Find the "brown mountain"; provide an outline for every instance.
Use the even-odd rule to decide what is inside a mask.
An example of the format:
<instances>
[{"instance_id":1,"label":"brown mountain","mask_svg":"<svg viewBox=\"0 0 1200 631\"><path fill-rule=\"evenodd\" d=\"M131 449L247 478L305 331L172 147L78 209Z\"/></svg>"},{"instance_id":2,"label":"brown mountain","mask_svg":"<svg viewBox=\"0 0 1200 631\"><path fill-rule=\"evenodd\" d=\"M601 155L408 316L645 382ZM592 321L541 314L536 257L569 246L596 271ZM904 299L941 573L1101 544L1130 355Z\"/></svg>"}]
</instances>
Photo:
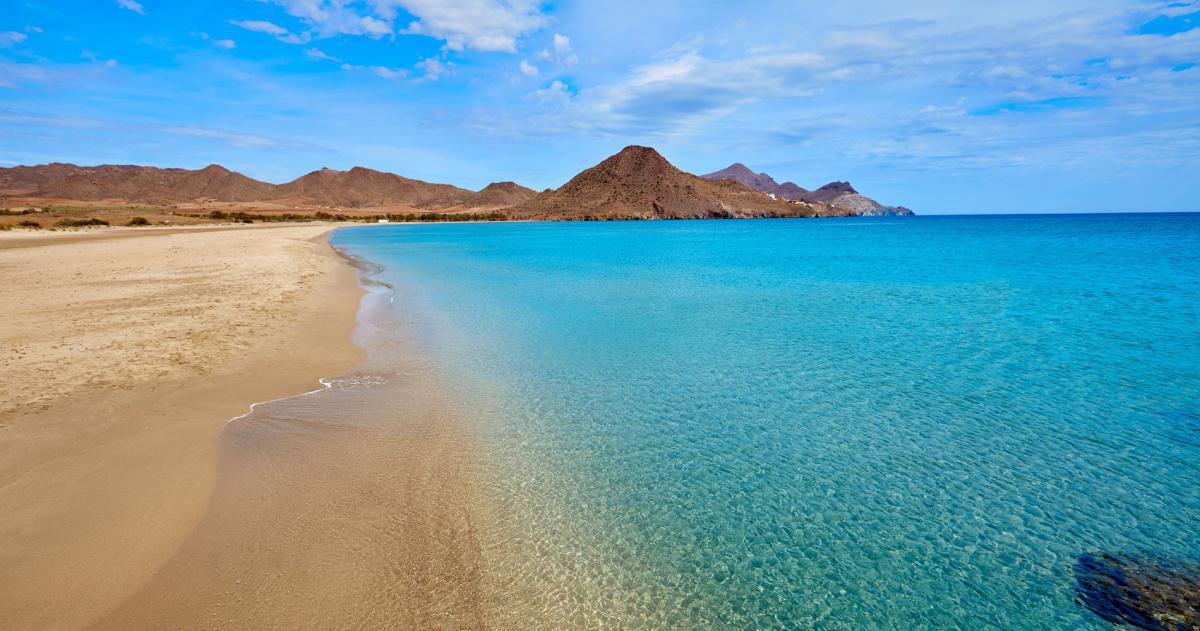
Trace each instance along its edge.
<instances>
[{"instance_id":1,"label":"brown mountain","mask_svg":"<svg viewBox=\"0 0 1200 631\"><path fill-rule=\"evenodd\" d=\"M290 200L334 206L359 207L404 204L420 208L437 208L461 204L472 195L471 191L446 184L435 184L361 167L354 167L346 172L325 168L307 174L289 183L278 186L275 197Z\"/></svg>"},{"instance_id":2,"label":"brown mountain","mask_svg":"<svg viewBox=\"0 0 1200 631\"><path fill-rule=\"evenodd\" d=\"M544 192L512 209L516 215L549 219L638 218L774 217L846 214L820 204L792 203L773 199L738 182L730 180L707 180L677 169L651 147L629 146L595 166L583 171L557 190Z\"/></svg>"},{"instance_id":3,"label":"brown mountain","mask_svg":"<svg viewBox=\"0 0 1200 631\"><path fill-rule=\"evenodd\" d=\"M774 191L779 185L771 176L765 173L755 173L742 163L735 163L719 171L700 176L705 179L714 180L728 179L738 182L754 190L770 193Z\"/></svg>"},{"instance_id":4,"label":"brown mountain","mask_svg":"<svg viewBox=\"0 0 1200 631\"><path fill-rule=\"evenodd\" d=\"M24 178L26 182L38 182L34 193L40 196L84 200L120 199L156 203L165 203L203 199L213 199L223 201L254 201L269 198L273 194L275 187L228 170L218 165L213 165L197 170L147 167L127 165L105 165L94 167L77 167L73 165L53 164L40 167L16 167L10 170L25 169L23 173L13 175Z\"/></svg>"},{"instance_id":5,"label":"brown mountain","mask_svg":"<svg viewBox=\"0 0 1200 631\"><path fill-rule=\"evenodd\" d=\"M789 181L778 185L772 192L779 197L790 200L803 200L805 195L810 192L806 189L794 183Z\"/></svg>"},{"instance_id":6,"label":"brown mountain","mask_svg":"<svg viewBox=\"0 0 1200 631\"><path fill-rule=\"evenodd\" d=\"M913 211L901 206L885 206L861 194L848 182L839 181L829 183L813 191L809 191L791 182L776 184L774 179L766 173L755 173L742 163L735 163L724 169L700 177L711 180L727 179L737 181L761 192L773 194L778 198L824 204L847 211L856 215L912 215Z\"/></svg>"},{"instance_id":7,"label":"brown mountain","mask_svg":"<svg viewBox=\"0 0 1200 631\"><path fill-rule=\"evenodd\" d=\"M858 193L848 182L834 182L810 192L790 182L778 184L766 173L755 173L740 162L701 178L678 170L652 148L631 146L579 174L559 189L536 192L511 182L492 183L477 193L446 184L435 184L360 167L344 171L320 169L281 186L258 181L214 164L199 170L121 165L86 167L60 163L29 167L0 168L0 194L87 200L114 200L161 204L203 201L232 202L270 202L350 208L381 206L405 206L424 209L469 208L510 208L513 216L545 219L752 217L911 214L907 208L884 206ZM762 193L774 193L778 200Z\"/></svg>"},{"instance_id":8,"label":"brown mountain","mask_svg":"<svg viewBox=\"0 0 1200 631\"><path fill-rule=\"evenodd\" d=\"M277 200L295 203L348 207L387 205L406 205L423 208L437 208L459 205L476 193L446 184L433 184L360 167L347 171L317 170L287 184L277 185L255 180L215 164L198 170L127 165L105 165L89 167L55 163L46 165L0 169L0 192L88 201L112 199L161 204L207 200L223 202L261 202Z\"/></svg>"},{"instance_id":9,"label":"brown mountain","mask_svg":"<svg viewBox=\"0 0 1200 631\"><path fill-rule=\"evenodd\" d=\"M806 194L807 199L827 203L831 202L844 195L859 194L857 190L848 182L840 181L836 181L827 184Z\"/></svg>"},{"instance_id":10,"label":"brown mountain","mask_svg":"<svg viewBox=\"0 0 1200 631\"><path fill-rule=\"evenodd\" d=\"M493 182L478 192L470 196L464 201L463 205L472 208L502 208L512 206L527 201L537 195L536 191L519 185L510 181L503 182Z\"/></svg>"},{"instance_id":11,"label":"brown mountain","mask_svg":"<svg viewBox=\"0 0 1200 631\"><path fill-rule=\"evenodd\" d=\"M736 181L754 190L775 195L786 200L800 200L808 191L792 182L778 183L769 175L765 173L755 173L742 163L735 163L722 170L700 176L705 179L712 180L731 180Z\"/></svg>"},{"instance_id":12,"label":"brown mountain","mask_svg":"<svg viewBox=\"0 0 1200 631\"><path fill-rule=\"evenodd\" d=\"M52 163L47 165L29 166L17 166L9 168L0 168L0 193L19 195L33 194L51 184L59 181L71 174L80 171L81 167L72 164L60 163Z\"/></svg>"},{"instance_id":13,"label":"brown mountain","mask_svg":"<svg viewBox=\"0 0 1200 631\"><path fill-rule=\"evenodd\" d=\"M866 216L899 215L914 215L911 210L902 206L886 206L859 193L849 182L838 181L832 182L806 194L802 199L809 201L819 202L850 211L857 215Z\"/></svg>"}]
</instances>

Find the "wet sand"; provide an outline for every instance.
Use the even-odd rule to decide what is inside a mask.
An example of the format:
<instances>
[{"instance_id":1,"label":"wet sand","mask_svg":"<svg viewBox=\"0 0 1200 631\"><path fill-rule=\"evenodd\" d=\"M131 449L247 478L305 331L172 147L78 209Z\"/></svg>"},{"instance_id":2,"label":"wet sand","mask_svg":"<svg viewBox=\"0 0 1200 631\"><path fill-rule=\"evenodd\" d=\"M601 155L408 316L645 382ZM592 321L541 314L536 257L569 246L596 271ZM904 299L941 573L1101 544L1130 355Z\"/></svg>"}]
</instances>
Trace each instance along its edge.
<instances>
[{"instance_id":1,"label":"wet sand","mask_svg":"<svg viewBox=\"0 0 1200 631\"><path fill-rule=\"evenodd\" d=\"M245 412L250 403L294 395L318 387L317 378L342 373L361 363L363 351L349 342L361 294L354 272L324 242L329 225L175 229L102 230L88 233L0 234L0 270L6 279L0 313L0 552L0 619L5 629L73 629L89 627L139 592L179 551L204 518L217 477L218 437L227 420ZM196 627L176 617L171 626Z\"/></svg>"},{"instance_id":2,"label":"wet sand","mask_svg":"<svg viewBox=\"0 0 1200 631\"><path fill-rule=\"evenodd\" d=\"M471 435L453 415L435 366L420 351L418 342L404 337L410 330L391 327L368 343L374 361L329 382L326 390L258 406L252 414L228 424L219 440L218 485L204 520L173 559L146 586L96 626L100 629L166 628L207 629L450 628L493 628L498 605L487 586L477 521ZM387 292L372 297L386 301Z\"/></svg>"}]
</instances>

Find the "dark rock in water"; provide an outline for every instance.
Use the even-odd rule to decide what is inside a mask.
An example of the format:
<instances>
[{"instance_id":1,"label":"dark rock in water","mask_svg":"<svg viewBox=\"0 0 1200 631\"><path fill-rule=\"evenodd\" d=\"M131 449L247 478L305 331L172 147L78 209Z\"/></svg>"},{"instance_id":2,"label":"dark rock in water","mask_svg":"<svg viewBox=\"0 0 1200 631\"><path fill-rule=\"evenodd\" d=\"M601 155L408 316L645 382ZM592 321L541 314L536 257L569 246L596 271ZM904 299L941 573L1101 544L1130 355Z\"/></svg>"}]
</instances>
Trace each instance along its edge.
<instances>
[{"instance_id":1,"label":"dark rock in water","mask_svg":"<svg viewBox=\"0 0 1200 631\"><path fill-rule=\"evenodd\" d=\"M1082 555L1075 566L1078 601L1106 621L1152 631L1200 631L1200 564L1188 564L1147 557L1098 553Z\"/></svg>"}]
</instances>

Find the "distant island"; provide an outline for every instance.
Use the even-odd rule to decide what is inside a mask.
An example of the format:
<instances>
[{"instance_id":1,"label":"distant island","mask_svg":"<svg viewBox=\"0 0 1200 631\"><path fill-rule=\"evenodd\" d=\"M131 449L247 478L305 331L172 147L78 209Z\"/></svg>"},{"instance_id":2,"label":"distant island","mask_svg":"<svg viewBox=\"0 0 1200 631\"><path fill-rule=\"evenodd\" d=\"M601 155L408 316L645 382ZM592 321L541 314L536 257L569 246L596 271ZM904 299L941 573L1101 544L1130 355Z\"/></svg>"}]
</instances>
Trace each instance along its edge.
<instances>
[{"instance_id":1,"label":"distant island","mask_svg":"<svg viewBox=\"0 0 1200 631\"><path fill-rule=\"evenodd\" d=\"M790 182L780 184L765 173L755 173L740 163L700 177L677 169L653 148L634 145L579 173L560 188L538 192L513 182L493 182L479 191L414 179L361 167L343 171L324 168L280 185L259 181L215 164L196 170L128 165L78 166L64 163L0 168L0 221L4 226L41 224L27 214L78 223L77 217L86 214L98 224L128 220L131 215L148 223L195 223L209 220L278 221L324 219L365 220L592 220L809 217L911 215L913 211L901 206L885 206L859 193L847 182L834 182L810 191Z\"/></svg>"}]
</instances>

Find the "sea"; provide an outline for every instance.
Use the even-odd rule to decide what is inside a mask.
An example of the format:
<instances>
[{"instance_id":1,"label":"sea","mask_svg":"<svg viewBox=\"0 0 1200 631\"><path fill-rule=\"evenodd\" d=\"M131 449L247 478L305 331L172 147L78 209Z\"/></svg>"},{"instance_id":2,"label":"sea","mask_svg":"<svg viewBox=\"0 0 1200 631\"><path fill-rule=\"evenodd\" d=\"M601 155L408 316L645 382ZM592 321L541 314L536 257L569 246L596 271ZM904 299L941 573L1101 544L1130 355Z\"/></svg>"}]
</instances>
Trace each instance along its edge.
<instances>
[{"instance_id":1,"label":"sea","mask_svg":"<svg viewBox=\"0 0 1200 631\"><path fill-rule=\"evenodd\" d=\"M510 616L532 627L874 629L1111 629L1080 593L1079 560L1109 556L1191 564L1200 559L1200 214L1149 213L730 220L389 225L342 228L330 240L337 249L363 262L368 295L358 338L372 356L355 383L375 384L371 410L406 371L387 366L418 351L471 448L470 489L461 499L477 530L482 572ZM403 411L410 396L397 389L385 407ZM354 409L354 390L342 392L339 409Z\"/></svg>"}]
</instances>

